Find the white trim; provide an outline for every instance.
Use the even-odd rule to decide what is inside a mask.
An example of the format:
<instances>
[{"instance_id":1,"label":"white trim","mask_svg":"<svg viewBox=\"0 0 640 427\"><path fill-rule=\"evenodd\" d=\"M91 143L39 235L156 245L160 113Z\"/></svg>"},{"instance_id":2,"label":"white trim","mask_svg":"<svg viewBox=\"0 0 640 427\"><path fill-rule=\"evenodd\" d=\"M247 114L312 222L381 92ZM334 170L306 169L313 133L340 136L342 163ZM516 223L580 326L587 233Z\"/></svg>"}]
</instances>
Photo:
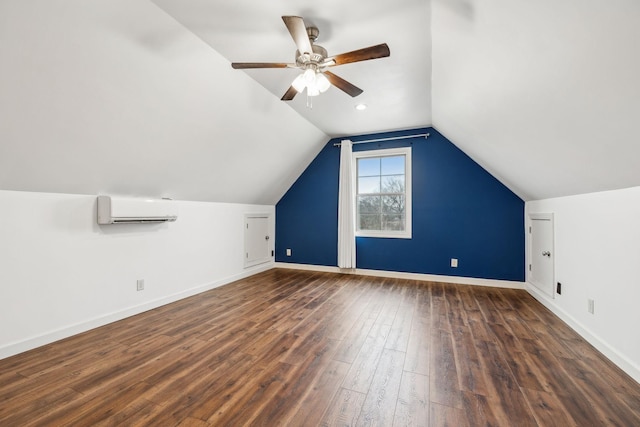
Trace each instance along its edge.
<instances>
[{"instance_id":1,"label":"white trim","mask_svg":"<svg viewBox=\"0 0 640 427\"><path fill-rule=\"evenodd\" d=\"M355 228L355 236L369 238L389 238L412 239L412 148L410 147L403 147L384 149L374 149L363 151L354 151L352 154L352 165L353 177L355 188L354 202ZM383 230L358 230L358 209L357 205L358 189L357 185L358 177L357 159L366 158L391 157L389 156L405 156L405 230L401 231Z\"/></svg>"},{"instance_id":2,"label":"white trim","mask_svg":"<svg viewBox=\"0 0 640 427\"><path fill-rule=\"evenodd\" d=\"M191 288L184 291L105 315L97 317L59 329L51 331L41 335L16 342L11 343L0 348L0 360L56 341L130 317L159 307L230 283L272 269L275 263L271 262L267 264L262 264L253 268L247 269L237 274L202 285Z\"/></svg>"},{"instance_id":3,"label":"white trim","mask_svg":"<svg viewBox=\"0 0 640 427\"><path fill-rule=\"evenodd\" d=\"M525 282L475 278L455 276L450 276L427 274L363 269L340 269L339 267L315 265L275 262L275 268L292 269L309 271L328 272L369 276L395 278L437 282L478 286L496 287L512 289L525 289Z\"/></svg>"},{"instance_id":4,"label":"white trim","mask_svg":"<svg viewBox=\"0 0 640 427\"><path fill-rule=\"evenodd\" d=\"M547 296L535 286L526 282L526 290L537 300L574 330L588 342L620 368L633 378L636 382L640 383L640 366L627 358L598 336L592 332L572 316L556 305L554 301Z\"/></svg>"},{"instance_id":5,"label":"white trim","mask_svg":"<svg viewBox=\"0 0 640 427\"><path fill-rule=\"evenodd\" d=\"M256 213L246 213L244 214L245 218L260 218L265 217L270 218L272 214L268 213L262 213L258 212Z\"/></svg>"}]
</instances>

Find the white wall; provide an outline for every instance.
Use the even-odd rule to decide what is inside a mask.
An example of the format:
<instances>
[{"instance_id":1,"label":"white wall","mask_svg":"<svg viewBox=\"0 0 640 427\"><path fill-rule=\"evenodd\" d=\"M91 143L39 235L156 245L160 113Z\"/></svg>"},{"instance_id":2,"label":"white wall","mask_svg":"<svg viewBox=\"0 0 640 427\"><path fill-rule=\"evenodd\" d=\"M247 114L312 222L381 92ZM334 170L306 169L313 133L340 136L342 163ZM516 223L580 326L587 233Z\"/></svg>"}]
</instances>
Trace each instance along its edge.
<instances>
[{"instance_id":1,"label":"white wall","mask_svg":"<svg viewBox=\"0 0 640 427\"><path fill-rule=\"evenodd\" d=\"M555 280L562 283L562 293L551 300L538 293L533 286L528 287L531 293L572 326L601 351L638 381L640 381L640 335L637 330L640 324L640 280L638 272L640 260L640 186L626 189L526 202L526 213L554 213L555 241ZM594 314L587 313L587 299L595 299Z\"/></svg>"},{"instance_id":2,"label":"white wall","mask_svg":"<svg viewBox=\"0 0 640 427\"><path fill-rule=\"evenodd\" d=\"M247 269L243 269L244 213L271 213L270 231L275 237L275 206L192 202L179 202L179 218L175 223L135 225L130 224L98 226L96 222L96 196L0 191L0 358L5 357L229 282L272 267L273 262ZM136 279L145 279L145 291L136 292Z\"/></svg>"}]
</instances>

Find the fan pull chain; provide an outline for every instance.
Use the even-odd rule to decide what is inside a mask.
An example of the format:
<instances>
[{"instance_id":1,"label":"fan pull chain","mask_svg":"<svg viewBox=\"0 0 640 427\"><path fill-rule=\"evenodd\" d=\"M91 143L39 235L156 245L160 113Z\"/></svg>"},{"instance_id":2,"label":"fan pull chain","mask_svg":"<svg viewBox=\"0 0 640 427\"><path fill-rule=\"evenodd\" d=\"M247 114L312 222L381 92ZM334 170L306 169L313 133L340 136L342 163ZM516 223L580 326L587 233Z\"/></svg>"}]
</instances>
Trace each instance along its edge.
<instances>
[{"instance_id":1,"label":"fan pull chain","mask_svg":"<svg viewBox=\"0 0 640 427\"><path fill-rule=\"evenodd\" d=\"M313 97L308 95L308 89L307 91L307 99L306 104L307 108L312 109L313 109L312 101Z\"/></svg>"}]
</instances>

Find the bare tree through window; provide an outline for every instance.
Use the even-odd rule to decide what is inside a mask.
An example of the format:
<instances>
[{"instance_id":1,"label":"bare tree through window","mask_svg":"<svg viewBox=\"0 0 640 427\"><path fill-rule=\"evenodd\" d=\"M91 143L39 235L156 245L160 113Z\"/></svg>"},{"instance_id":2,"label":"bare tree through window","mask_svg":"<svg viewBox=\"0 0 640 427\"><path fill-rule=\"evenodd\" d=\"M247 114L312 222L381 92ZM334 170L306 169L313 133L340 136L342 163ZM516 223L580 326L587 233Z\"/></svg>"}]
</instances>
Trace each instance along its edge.
<instances>
[{"instance_id":1,"label":"bare tree through window","mask_svg":"<svg viewBox=\"0 0 640 427\"><path fill-rule=\"evenodd\" d=\"M375 157L359 158L357 164L358 181L357 196L357 230L394 231L404 231L406 224L406 215L405 156L399 156Z\"/></svg>"}]
</instances>

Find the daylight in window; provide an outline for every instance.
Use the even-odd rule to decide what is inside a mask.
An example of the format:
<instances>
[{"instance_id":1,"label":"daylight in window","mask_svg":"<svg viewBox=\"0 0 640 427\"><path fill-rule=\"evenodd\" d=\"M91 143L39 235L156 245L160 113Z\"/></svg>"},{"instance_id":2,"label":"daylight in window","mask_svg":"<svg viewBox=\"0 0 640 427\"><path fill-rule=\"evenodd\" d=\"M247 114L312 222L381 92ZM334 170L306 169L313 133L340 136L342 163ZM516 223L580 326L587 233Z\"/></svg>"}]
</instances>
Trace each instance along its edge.
<instances>
[{"instance_id":1,"label":"daylight in window","mask_svg":"<svg viewBox=\"0 0 640 427\"><path fill-rule=\"evenodd\" d=\"M382 150L388 155L380 155L376 156L369 154L377 152L356 153L356 168L357 180L356 221L357 231L362 235L379 235L383 237L392 237L407 231L408 211L407 172L408 158L407 148L402 150ZM411 237L409 236L396 236L400 237Z\"/></svg>"}]
</instances>

